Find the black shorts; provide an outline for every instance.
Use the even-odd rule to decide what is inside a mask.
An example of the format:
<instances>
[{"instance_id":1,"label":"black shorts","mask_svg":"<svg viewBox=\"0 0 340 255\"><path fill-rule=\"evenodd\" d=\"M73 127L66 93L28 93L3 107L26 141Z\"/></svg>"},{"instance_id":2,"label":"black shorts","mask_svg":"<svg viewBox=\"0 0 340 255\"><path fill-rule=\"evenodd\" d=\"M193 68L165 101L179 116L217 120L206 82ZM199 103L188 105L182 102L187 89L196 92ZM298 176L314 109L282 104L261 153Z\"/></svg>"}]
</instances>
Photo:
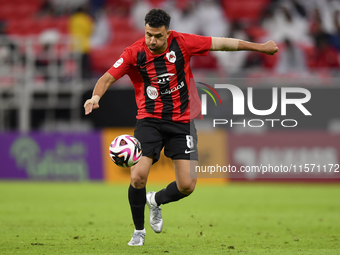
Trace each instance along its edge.
<instances>
[{"instance_id":1,"label":"black shorts","mask_svg":"<svg viewBox=\"0 0 340 255\"><path fill-rule=\"evenodd\" d=\"M140 141L142 148L143 156L153 157L153 164L159 160L161 150L164 146L164 155L172 159L198 160L197 141L197 134L194 122L186 123L181 123L151 118L145 118L137 121L135 128L134 136Z\"/></svg>"}]
</instances>

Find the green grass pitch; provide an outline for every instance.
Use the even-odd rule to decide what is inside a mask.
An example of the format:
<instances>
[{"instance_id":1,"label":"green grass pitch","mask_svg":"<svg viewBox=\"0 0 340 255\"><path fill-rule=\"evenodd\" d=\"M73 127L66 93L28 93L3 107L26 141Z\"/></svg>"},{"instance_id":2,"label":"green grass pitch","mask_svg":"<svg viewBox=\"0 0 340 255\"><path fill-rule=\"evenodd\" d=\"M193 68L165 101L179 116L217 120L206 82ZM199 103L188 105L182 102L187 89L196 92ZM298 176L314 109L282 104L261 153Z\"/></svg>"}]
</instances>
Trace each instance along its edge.
<instances>
[{"instance_id":1,"label":"green grass pitch","mask_svg":"<svg viewBox=\"0 0 340 255\"><path fill-rule=\"evenodd\" d=\"M163 232L159 234L154 233L149 225L149 213L146 207L146 238L144 247L130 247L126 244L130 239L133 228L127 196L128 185L116 185L101 183L43 183L21 182L0 182L0 254L226 254L340 254L340 186L327 184L228 184L216 187L199 185L191 196L178 202L162 206L164 223ZM162 186L150 186L146 190L159 190Z\"/></svg>"}]
</instances>

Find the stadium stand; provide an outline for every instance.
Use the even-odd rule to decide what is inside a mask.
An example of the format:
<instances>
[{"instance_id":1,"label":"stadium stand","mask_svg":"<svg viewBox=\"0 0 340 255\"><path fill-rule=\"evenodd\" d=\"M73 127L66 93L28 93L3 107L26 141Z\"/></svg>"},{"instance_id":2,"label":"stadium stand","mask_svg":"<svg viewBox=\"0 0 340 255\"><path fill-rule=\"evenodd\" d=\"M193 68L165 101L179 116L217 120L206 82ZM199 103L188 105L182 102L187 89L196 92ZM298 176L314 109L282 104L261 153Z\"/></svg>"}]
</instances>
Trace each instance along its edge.
<instances>
[{"instance_id":1,"label":"stadium stand","mask_svg":"<svg viewBox=\"0 0 340 255\"><path fill-rule=\"evenodd\" d=\"M256 22L260 19L261 15L266 7L267 7L270 1L271 0L245 0L241 1L227 0L222 0L221 3L224 10L226 16L229 20L233 21L240 20L244 20L250 22Z\"/></svg>"},{"instance_id":2,"label":"stadium stand","mask_svg":"<svg viewBox=\"0 0 340 255\"><path fill-rule=\"evenodd\" d=\"M31 36L36 36L48 29L55 29L62 34L67 34L68 19L70 12L59 13L58 16L47 13L41 16L41 9L44 4L49 3L53 5L53 1L32 0L28 2L24 0L16 0L10 1L0 0L0 20L6 21L7 25L6 31L8 35ZM143 33L134 27L131 18L131 8L137 2L133 0L108 0L101 1L108 15L111 30L114 34L104 46L92 49L90 53L93 70L98 73L106 71L119 56L124 48L128 46L143 36ZM246 0L242 1L226 0L218 1L222 8L227 22L233 23L237 22L241 23L244 31L249 35L251 39L258 42L263 40L269 35L261 23L266 11L270 9L275 16L283 1L259 0ZM288 8L294 14L301 12L301 8L304 8L302 13L307 13L303 19L308 19L311 31L311 36L318 36L314 33L321 33L320 29L315 32L315 21L313 17L313 7L300 5L296 11L293 6ZM193 60L193 67L201 69L203 68L212 69L219 65L218 61L209 55L208 59L202 60L198 58ZM181 1L153 0L144 0L150 6L162 8L179 8ZM301 46L305 53L307 58L308 67L313 68L318 66L313 58L316 49L314 45L302 44ZM277 57L270 57L264 56L261 63L263 68L268 69L273 69L277 61ZM203 1L193 1L194 6L198 7ZM332 53L339 54L337 50Z\"/></svg>"},{"instance_id":3,"label":"stadium stand","mask_svg":"<svg viewBox=\"0 0 340 255\"><path fill-rule=\"evenodd\" d=\"M72 2L53 0L0 0L0 24L5 29L1 29L0 52L5 57L1 58L0 75L0 90L11 88L17 84L21 86L29 81L34 86L52 95L48 107L52 108L56 106L56 90L62 88L73 96L82 89L71 91L81 83L86 87L87 83L77 75L80 63L77 55L73 55L69 45L68 25L70 16L80 3L93 2L85 0ZM340 7L335 5L336 1L326 1L324 5L313 5L312 1L254 0L237 1L233 0L197 0L189 2L193 6L191 15L199 23L204 20L198 10L202 10L203 3L213 2L220 6L225 19L227 29L224 36L239 38L240 33L235 33L232 28L236 24L245 36L243 40L262 42L272 39L271 31L275 31L276 23L282 21L282 5L290 13L292 17L304 23L306 41L294 41L304 54L306 65L306 73L302 74L296 72L284 74L290 77L339 77L340 20L336 20ZM96 2L96 9L88 9L89 14L96 19L95 11L104 8L109 25L110 35L103 45L91 48L89 55L92 69L93 80L109 69L122 53L125 48L144 36L143 27L137 28L132 16L134 6L138 0L102 0ZM248 51L237 72L233 72L223 65L221 59L210 53L207 57L193 57L192 62L193 71L199 73L200 79L208 78L235 77L251 78L258 77L279 77L283 75L276 72L281 52L273 56L269 56ZM57 59L63 59L56 69L51 67L52 74L45 75L42 67L36 67L36 60L41 57L45 58L44 48L39 39L44 32L52 30L57 32L64 41L55 45L51 49L52 63ZM181 8L188 0L139 0L147 6L158 8L163 8L169 12ZM13 42L15 54L8 54L8 40ZM318 38L324 38L325 48L317 47ZM284 43L282 35L280 40L275 39L280 49ZM13 75L14 71L20 70L20 75ZM270 30L264 23L271 25ZM204 35L204 30L197 33Z\"/></svg>"}]
</instances>

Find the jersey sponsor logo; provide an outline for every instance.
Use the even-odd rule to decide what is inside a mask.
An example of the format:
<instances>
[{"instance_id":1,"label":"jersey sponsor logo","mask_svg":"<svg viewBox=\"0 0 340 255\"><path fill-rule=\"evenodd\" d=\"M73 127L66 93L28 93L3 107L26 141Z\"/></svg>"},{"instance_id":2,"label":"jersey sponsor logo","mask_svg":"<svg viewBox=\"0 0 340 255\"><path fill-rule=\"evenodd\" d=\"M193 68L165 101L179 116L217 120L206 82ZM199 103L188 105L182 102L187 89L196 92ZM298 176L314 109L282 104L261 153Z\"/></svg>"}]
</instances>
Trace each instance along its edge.
<instances>
[{"instance_id":1,"label":"jersey sponsor logo","mask_svg":"<svg viewBox=\"0 0 340 255\"><path fill-rule=\"evenodd\" d=\"M171 73L166 73L153 77L150 79L151 83L158 84L166 84L166 83L171 81L175 78L175 74Z\"/></svg>"},{"instance_id":2,"label":"jersey sponsor logo","mask_svg":"<svg viewBox=\"0 0 340 255\"><path fill-rule=\"evenodd\" d=\"M172 52L166 53L166 56L169 62L174 63L176 60L176 56L174 51L170 51Z\"/></svg>"},{"instance_id":3,"label":"jersey sponsor logo","mask_svg":"<svg viewBox=\"0 0 340 255\"><path fill-rule=\"evenodd\" d=\"M159 94L158 93L157 89L155 87L149 86L148 86L146 90L147 94L149 98L154 100L155 99L157 98Z\"/></svg>"},{"instance_id":4,"label":"jersey sponsor logo","mask_svg":"<svg viewBox=\"0 0 340 255\"><path fill-rule=\"evenodd\" d=\"M185 85L183 81L182 82L175 87L174 87L170 90L171 89L167 89L164 91L160 93L162 94L170 94L180 89Z\"/></svg>"},{"instance_id":5,"label":"jersey sponsor logo","mask_svg":"<svg viewBox=\"0 0 340 255\"><path fill-rule=\"evenodd\" d=\"M117 60L113 66L116 68L118 68L123 62L123 58L121 58Z\"/></svg>"}]
</instances>

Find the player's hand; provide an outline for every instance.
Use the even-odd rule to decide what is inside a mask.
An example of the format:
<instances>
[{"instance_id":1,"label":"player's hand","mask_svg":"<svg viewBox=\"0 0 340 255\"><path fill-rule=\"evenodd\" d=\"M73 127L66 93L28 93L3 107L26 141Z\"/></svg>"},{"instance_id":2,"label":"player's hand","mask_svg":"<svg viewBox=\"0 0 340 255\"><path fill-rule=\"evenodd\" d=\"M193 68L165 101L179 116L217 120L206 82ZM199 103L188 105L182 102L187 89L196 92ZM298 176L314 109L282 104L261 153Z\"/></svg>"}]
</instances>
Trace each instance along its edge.
<instances>
[{"instance_id":1,"label":"player's hand","mask_svg":"<svg viewBox=\"0 0 340 255\"><path fill-rule=\"evenodd\" d=\"M85 115L87 115L92 112L93 109L95 109L99 108L99 103L100 97L96 95L95 95L93 96L92 97L92 98L87 100L84 105L85 113Z\"/></svg>"},{"instance_id":2,"label":"player's hand","mask_svg":"<svg viewBox=\"0 0 340 255\"><path fill-rule=\"evenodd\" d=\"M277 44L273 41L269 41L264 44L263 43L263 48L262 53L265 53L269 55L274 55L279 50Z\"/></svg>"}]
</instances>

